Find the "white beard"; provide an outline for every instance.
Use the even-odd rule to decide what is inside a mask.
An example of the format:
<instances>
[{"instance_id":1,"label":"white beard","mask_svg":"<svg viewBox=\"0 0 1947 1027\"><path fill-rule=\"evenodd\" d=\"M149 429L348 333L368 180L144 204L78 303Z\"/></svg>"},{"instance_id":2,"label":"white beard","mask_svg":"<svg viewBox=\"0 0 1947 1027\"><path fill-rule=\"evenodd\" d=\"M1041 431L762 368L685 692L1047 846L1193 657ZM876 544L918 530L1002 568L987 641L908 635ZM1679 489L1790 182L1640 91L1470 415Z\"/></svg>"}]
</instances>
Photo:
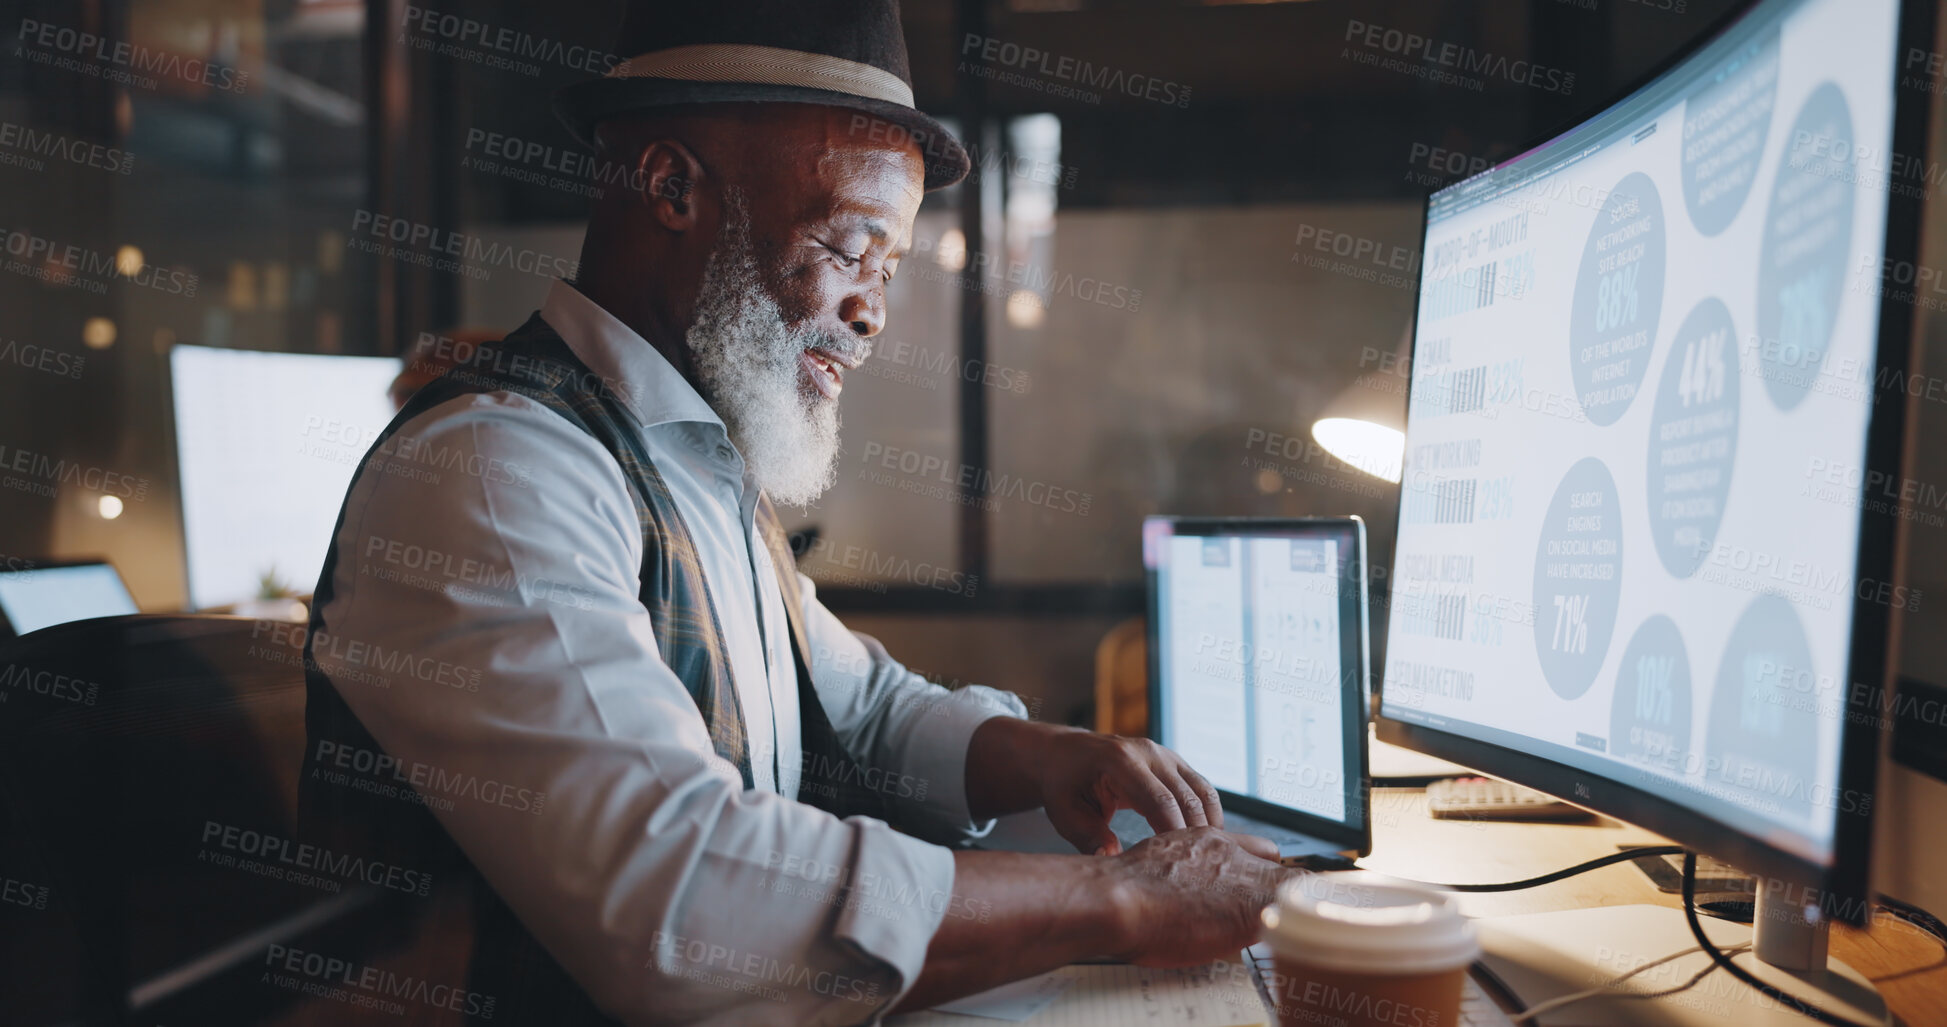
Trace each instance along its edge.
<instances>
[{"instance_id":1,"label":"white beard","mask_svg":"<svg viewBox=\"0 0 1947 1027\"><path fill-rule=\"evenodd\" d=\"M863 358L871 345L861 338L840 339L815 329L790 327L764 286L751 244L749 212L740 193L733 189L727 194L725 224L702 275L694 323L686 334L702 394L722 418L755 483L780 504L806 508L836 482L840 424L838 406L804 378L800 355L814 347Z\"/></svg>"}]
</instances>

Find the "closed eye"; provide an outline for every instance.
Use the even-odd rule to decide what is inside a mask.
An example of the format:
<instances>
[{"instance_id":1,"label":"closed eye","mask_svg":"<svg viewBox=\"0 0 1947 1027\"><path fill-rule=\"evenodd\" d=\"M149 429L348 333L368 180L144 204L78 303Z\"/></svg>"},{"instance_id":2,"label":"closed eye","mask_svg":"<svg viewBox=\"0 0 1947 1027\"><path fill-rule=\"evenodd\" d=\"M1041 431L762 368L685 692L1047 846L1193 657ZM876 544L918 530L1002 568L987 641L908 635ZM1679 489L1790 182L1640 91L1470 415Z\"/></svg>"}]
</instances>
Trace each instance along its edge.
<instances>
[{"instance_id":1,"label":"closed eye","mask_svg":"<svg viewBox=\"0 0 1947 1027\"><path fill-rule=\"evenodd\" d=\"M821 244L840 261L842 266L849 268L857 266L861 261L863 255L850 255L829 244Z\"/></svg>"}]
</instances>

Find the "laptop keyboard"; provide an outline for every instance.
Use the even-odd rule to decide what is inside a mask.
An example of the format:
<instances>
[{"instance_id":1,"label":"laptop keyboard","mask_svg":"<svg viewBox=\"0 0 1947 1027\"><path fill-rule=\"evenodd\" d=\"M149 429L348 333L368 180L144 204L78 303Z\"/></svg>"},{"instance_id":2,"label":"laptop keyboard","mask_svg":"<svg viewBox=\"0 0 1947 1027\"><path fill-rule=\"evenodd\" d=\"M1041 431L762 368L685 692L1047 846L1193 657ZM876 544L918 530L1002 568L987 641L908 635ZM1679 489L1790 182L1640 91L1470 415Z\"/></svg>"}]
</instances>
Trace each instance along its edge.
<instances>
[{"instance_id":1,"label":"laptop keyboard","mask_svg":"<svg viewBox=\"0 0 1947 1027\"><path fill-rule=\"evenodd\" d=\"M1484 991L1470 973L1464 980L1461 1005L1456 1027L1514 1027L1513 1021ZM1268 986L1274 967L1269 947L1262 942L1245 950L1244 954L1251 969L1260 997L1264 1002L1267 1010L1275 1012L1276 1006Z\"/></svg>"},{"instance_id":2,"label":"laptop keyboard","mask_svg":"<svg viewBox=\"0 0 1947 1027\"><path fill-rule=\"evenodd\" d=\"M1226 812L1225 825L1227 829L1259 836L1280 845L1291 843L1308 843L1323 849L1323 843L1315 843L1307 836L1240 814ZM1155 831L1141 814L1132 809L1126 808L1117 811L1111 818L1109 826L1126 848L1154 835Z\"/></svg>"}]
</instances>

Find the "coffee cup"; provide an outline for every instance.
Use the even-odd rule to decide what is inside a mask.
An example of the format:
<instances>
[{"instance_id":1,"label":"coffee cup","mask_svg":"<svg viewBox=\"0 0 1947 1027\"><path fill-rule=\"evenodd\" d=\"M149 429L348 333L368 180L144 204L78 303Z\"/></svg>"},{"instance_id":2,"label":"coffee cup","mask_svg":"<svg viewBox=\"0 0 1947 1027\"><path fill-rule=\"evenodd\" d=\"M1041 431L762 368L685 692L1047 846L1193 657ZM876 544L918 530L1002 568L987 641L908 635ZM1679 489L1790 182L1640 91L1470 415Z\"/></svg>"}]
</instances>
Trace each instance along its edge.
<instances>
[{"instance_id":1,"label":"coffee cup","mask_svg":"<svg viewBox=\"0 0 1947 1027\"><path fill-rule=\"evenodd\" d=\"M1267 985L1283 1027L1456 1027L1465 973L1480 951L1474 928L1451 897L1437 890L1364 871L1299 876L1280 885L1275 902L1262 912L1263 938L1273 953L1274 970Z\"/></svg>"}]
</instances>

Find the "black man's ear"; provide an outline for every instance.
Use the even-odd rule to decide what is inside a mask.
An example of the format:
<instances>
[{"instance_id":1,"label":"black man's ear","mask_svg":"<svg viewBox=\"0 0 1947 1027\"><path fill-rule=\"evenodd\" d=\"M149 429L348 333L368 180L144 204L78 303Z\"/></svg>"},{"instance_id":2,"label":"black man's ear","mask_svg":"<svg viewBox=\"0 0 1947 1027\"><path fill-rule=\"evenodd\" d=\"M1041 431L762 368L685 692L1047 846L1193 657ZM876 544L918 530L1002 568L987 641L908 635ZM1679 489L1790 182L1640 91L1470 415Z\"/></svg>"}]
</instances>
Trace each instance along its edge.
<instances>
[{"instance_id":1,"label":"black man's ear","mask_svg":"<svg viewBox=\"0 0 1947 1027\"><path fill-rule=\"evenodd\" d=\"M660 224L673 231L687 231L696 225L697 209L693 194L695 185L702 172L700 163L688 147L674 140L662 139L650 143L641 150L632 177L642 185L641 196Z\"/></svg>"}]
</instances>

